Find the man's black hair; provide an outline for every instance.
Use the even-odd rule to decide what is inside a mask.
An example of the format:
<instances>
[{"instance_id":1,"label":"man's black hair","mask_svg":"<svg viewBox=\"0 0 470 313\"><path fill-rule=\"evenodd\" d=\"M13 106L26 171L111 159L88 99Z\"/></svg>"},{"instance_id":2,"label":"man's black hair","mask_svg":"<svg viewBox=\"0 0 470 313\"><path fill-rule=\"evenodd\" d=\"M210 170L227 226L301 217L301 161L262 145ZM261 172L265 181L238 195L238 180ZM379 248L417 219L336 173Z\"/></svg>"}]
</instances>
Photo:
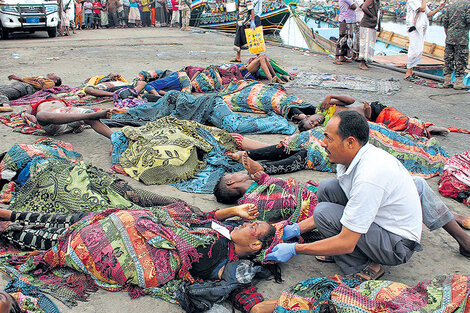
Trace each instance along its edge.
<instances>
[{"instance_id":1,"label":"man's black hair","mask_svg":"<svg viewBox=\"0 0 470 313\"><path fill-rule=\"evenodd\" d=\"M309 129L305 127L306 122L307 124L307 119L304 119L300 121L299 120L298 127L299 132L301 132L309 130Z\"/></svg>"},{"instance_id":2,"label":"man's black hair","mask_svg":"<svg viewBox=\"0 0 470 313\"><path fill-rule=\"evenodd\" d=\"M368 123L365 117L356 111L347 110L345 111L341 111L336 115L339 116L340 120L338 127L338 134L342 140L352 136L357 139L360 145L363 146L368 142L369 136L369 128Z\"/></svg>"},{"instance_id":3,"label":"man's black hair","mask_svg":"<svg viewBox=\"0 0 470 313\"><path fill-rule=\"evenodd\" d=\"M225 183L225 178L224 176L219 179L219 180L214 188L213 192L216 198L217 202L219 202L225 204L233 204L237 202L243 195L243 193L237 190L232 190L228 188L227 187Z\"/></svg>"},{"instance_id":4,"label":"man's black hair","mask_svg":"<svg viewBox=\"0 0 470 313\"><path fill-rule=\"evenodd\" d=\"M62 83L62 81L60 77L57 77L55 81L55 86L60 86Z\"/></svg>"}]
</instances>

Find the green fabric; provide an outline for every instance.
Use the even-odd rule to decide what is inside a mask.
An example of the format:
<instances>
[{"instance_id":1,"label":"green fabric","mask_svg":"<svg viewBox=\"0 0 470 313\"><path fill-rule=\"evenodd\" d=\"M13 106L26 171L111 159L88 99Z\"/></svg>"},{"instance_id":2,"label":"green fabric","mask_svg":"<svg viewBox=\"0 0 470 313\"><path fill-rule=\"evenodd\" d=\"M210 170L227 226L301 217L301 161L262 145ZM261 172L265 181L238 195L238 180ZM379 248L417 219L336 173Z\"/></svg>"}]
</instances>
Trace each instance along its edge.
<instances>
[{"instance_id":1,"label":"green fabric","mask_svg":"<svg viewBox=\"0 0 470 313\"><path fill-rule=\"evenodd\" d=\"M231 135L225 131L213 127L209 127L193 121L181 120L168 116L140 127L123 127L122 132L129 142L127 149L122 153L119 159L120 164L126 173L130 176L141 181L146 184L163 184L174 183L194 177L196 173L206 166L205 162L200 160L200 151L204 156L214 148L198 131L202 129L210 132L215 139L228 150L235 150L236 144Z\"/></svg>"},{"instance_id":2,"label":"green fabric","mask_svg":"<svg viewBox=\"0 0 470 313\"><path fill-rule=\"evenodd\" d=\"M269 62L273 68L277 76L280 78L284 75L289 75L289 73L281 67L280 66L276 61L270 59ZM261 78L267 79L267 77L262 68L260 68L258 73Z\"/></svg>"}]
</instances>

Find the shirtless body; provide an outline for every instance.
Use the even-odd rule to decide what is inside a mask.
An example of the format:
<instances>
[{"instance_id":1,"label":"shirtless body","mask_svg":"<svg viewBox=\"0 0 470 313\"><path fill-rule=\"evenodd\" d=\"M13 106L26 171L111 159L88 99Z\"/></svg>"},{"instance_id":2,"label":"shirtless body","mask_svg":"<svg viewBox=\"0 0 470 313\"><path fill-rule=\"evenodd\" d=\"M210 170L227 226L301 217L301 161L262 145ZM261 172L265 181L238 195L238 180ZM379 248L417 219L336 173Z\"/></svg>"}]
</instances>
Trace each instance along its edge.
<instances>
[{"instance_id":1,"label":"shirtless body","mask_svg":"<svg viewBox=\"0 0 470 313\"><path fill-rule=\"evenodd\" d=\"M89 125L97 132L105 137L110 138L112 130L100 121L101 118L110 118L112 114L119 113L118 110L110 109L96 111L70 106L65 101L58 99L49 99L28 107L26 111L25 117L32 122L38 123L49 135L59 135L70 132L80 132L85 124Z\"/></svg>"}]
</instances>

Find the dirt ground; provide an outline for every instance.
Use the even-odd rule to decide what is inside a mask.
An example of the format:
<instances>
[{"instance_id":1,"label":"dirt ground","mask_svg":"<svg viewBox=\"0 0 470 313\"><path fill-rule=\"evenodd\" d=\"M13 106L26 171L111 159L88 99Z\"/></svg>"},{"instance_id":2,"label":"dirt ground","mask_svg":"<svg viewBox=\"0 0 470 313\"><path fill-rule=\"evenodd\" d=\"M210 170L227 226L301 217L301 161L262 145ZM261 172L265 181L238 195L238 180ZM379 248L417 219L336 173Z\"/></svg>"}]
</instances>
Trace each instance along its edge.
<instances>
[{"instance_id":1,"label":"dirt ground","mask_svg":"<svg viewBox=\"0 0 470 313\"><path fill-rule=\"evenodd\" d=\"M171 29L149 28L82 31L71 37L48 39L45 33L15 36L12 40L0 41L0 84L8 83L7 76L14 73L20 76L37 75L53 72L62 77L64 84L76 86L88 77L99 74L118 73L130 80L141 70L160 69L176 70L188 65L203 66L225 63L233 57L233 37L213 32L204 32L197 30L187 32ZM268 45L267 54L278 62L289 71L295 73L301 71L360 75L372 78L393 78L401 80L401 91L391 96L346 90L304 89L287 89L308 102L317 103L326 95L332 93L348 94L359 100L378 101L395 107L410 116L416 116L439 125L470 128L470 92L428 88L403 82L403 74L375 67L368 71L360 71L356 63L335 66L329 56L307 53L297 49ZM413 285L419 281L441 275L456 273L469 274L469 260L459 254L456 242L442 229L431 233L425 228L422 238L423 252L416 253L408 264L386 269L384 279L398 281ZM183 312L178 306L148 297L131 301L125 292L100 291L89 296L89 301L80 303L76 307L68 308L56 300L62 312L78 313L101 312L144 312L150 309L154 312ZM340 274L337 265L316 262L313 256L297 256L282 266L284 284L277 284L272 281L262 281L257 285L267 299L277 298L282 290L305 278ZM110 169L110 142L89 129L80 134L60 136L61 140L71 143L76 150L83 154L85 160L104 169ZM176 196L206 211L223 206L216 203L213 195L184 193L171 186L147 186L126 177L131 184L159 193ZM17 143L33 143L38 137L16 133L4 125L0 125L0 151L4 151ZM452 133L439 139L450 154L460 153L468 149L470 142L470 135ZM313 180L318 182L334 175L307 170L282 176L295 178L302 181ZM469 214L469 208L449 199L443 199L452 211ZM256 135L248 137L274 144L285 136L279 135ZM438 177L427 181L437 191ZM6 277L0 277L0 287L4 286L8 281ZM243 60L248 60L248 53L243 53ZM12 54L21 54L20 58L12 58ZM15 107L15 111L20 111L21 107ZM101 107L112 107L106 104Z\"/></svg>"}]
</instances>

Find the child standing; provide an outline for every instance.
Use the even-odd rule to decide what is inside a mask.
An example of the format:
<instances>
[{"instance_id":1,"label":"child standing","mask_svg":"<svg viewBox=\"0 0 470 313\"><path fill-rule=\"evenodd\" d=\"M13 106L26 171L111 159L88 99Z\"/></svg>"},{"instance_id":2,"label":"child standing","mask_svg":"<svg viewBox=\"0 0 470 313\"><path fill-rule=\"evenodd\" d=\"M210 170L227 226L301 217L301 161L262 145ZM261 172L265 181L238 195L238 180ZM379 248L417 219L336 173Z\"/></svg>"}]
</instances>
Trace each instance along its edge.
<instances>
[{"instance_id":1,"label":"child standing","mask_svg":"<svg viewBox=\"0 0 470 313\"><path fill-rule=\"evenodd\" d=\"M91 0L85 0L85 2L83 4L84 22L85 26L87 29L91 29L92 27L92 15L93 11L92 10L93 6Z\"/></svg>"},{"instance_id":2,"label":"child standing","mask_svg":"<svg viewBox=\"0 0 470 313\"><path fill-rule=\"evenodd\" d=\"M92 5L93 5L93 27L94 29L98 29L101 28L101 10L102 8L101 3L99 0L95 0Z\"/></svg>"},{"instance_id":3,"label":"child standing","mask_svg":"<svg viewBox=\"0 0 470 313\"><path fill-rule=\"evenodd\" d=\"M83 6L81 1L80 0L76 0L75 3L75 23L76 29L82 29L83 19Z\"/></svg>"}]
</instances>

